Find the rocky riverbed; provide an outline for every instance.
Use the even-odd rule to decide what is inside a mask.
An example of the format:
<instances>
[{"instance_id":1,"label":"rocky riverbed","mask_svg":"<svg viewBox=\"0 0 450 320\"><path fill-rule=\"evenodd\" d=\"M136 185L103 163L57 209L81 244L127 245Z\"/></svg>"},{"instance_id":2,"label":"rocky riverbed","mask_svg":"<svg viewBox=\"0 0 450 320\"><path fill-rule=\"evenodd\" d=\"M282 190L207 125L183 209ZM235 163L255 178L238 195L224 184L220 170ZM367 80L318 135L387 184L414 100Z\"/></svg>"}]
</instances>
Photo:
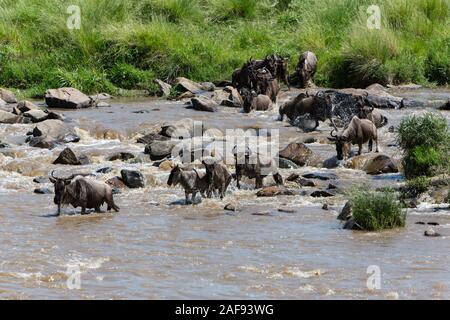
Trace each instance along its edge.
<instances>
[{"instance_id":1,"label":"rocky riverbed","mask_svg":"<svg viewBox=\"0 0 450 320\"><path fill-rule=\"evenodd\" d=\"M232 92L225 92L227 103L214 105L214 112L194 110L185 100L177 101L144 98L104 100L98 107L73 110L51 108L45 114L31 110L30 104L3 103L0 115L7 119L0 126L0 298L374 298L450 298L447 249L450 224L450 211L437 192L408 210L407 228L374 233L343 230L337 217L346 201L345 190L354 185L366 184L372 188L390 187L399 188L404 182L400 160L401 155L392 129L407 115L436 110L450 98L449 90L396 87L382 91L408 103L400 108L391 107L381 110L390 123L379 130L381 153L364 154L339 163L335 158L335 147L326 139L332 128L328 122L322 123L316 131L306 132L278 119L277 107L270 111L241 114ZM166 183L173 162L165 158L174 146L164 133L172 126L185 127L191 133L195 121L201 124L200 134L206 130L210 133L207 142L224 142L224 137L238 137L241 133L238 129L270 132L269 143L280 149L280 172L286 182L284 188L268 188L256 193L253 181L245 179L241 191L232 182L225 199L204 199L196 205L186 205L182 188L168 188ZM47 178L52 169L62 176L76 172L94 174L96 179L109 182L115 189L115 201L121 208L120 213L104 213L81 216L78 209L66 208L60 217L54 217L53 188ZM383 284L380 290L367 290L367 268L372 265L380 266ZM73 267L81 268L81 289L72 291L67 288L68 270ZM429 222L439 224L432 226L442 237L424 237ZM278 105L301 91L293 90L280 93ZM201 161L194 156L192 166L202 169ZM273 180L270 176L264 180L265 186L273 186ZM43 101L31 101L42 112ZM195 148L204 149L205 139ZM440 111L450 120L449 111ZM280 136L276 145L275 133Z\"/></svg>"}]
</instances>

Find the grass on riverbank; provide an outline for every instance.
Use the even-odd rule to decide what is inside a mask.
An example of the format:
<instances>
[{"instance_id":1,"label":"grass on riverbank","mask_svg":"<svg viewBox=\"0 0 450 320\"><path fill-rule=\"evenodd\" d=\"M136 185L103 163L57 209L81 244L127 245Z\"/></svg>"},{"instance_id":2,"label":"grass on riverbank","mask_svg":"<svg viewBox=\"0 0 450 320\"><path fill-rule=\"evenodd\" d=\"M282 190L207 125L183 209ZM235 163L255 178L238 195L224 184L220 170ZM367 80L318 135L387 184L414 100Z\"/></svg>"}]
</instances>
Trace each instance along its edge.
<instances>
[{"instance_id":1,"label":"grass on riverbank","mask_svg":"<svg viewBox=\"0 0 450 320\"><path fill-rule=\"evenodd\" d=\"M347 86L365 86L374 82L386 84L409 82L444 85L450 83L450 5L448 0L278 0L69 0L0 0L0 86L19 89L26 96L41 95L48 87L73 86L88 93L102 91L117 94L120 88L154 90L152 81L155 77L167 80L182 76L201 81L216 81L229 79L233 70L251 57L257 58L273 53L290 56L292 70L301 52L311 50L318 54L319 64L316 81L319 85L336 87ZM367 7L373 4L381 6L381 30L367 30ZM79 5L81 10L81 30L69 30L66 25L68 5Z\"/></svg>"}]
</instances>

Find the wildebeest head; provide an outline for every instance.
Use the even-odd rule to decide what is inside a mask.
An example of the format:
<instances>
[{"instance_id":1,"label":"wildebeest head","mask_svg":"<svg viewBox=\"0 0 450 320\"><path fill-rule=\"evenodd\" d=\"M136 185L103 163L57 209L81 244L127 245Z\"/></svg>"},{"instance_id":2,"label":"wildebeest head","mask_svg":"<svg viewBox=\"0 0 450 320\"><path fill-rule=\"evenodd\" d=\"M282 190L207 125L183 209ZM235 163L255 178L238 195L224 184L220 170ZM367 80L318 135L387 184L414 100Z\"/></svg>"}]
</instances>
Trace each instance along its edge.
<instances>
[{"instance_id":1,"label":"wildebeest head","mask_svg":"<svg viewBox=\"0 0 450 320\"><path fill-rule=\"evenodd\" d=\"M216 161L212 158L207 158L203 160L202 159L202 163L205 167L207 176L210 182L211 180L212 182L213 175L216 165Z\"/></svg>"},{"instance_id":2,"label":"wildebeest head","mask_svg":"<svg viewBox=\"0 0 450 320\"><path fill-rule=\"evenodd\" d=\"M175 186L180 182L182 170L177 164L171 171L167 182L168 186Z\"/></svg>"},{"instance_id":3,"label":"wildebeest head","mask_svg":"<svg viewBox=\"0 0 450 320\"><path fill-rule=\"evenodd\" d=\"M337 157L338 160L343 160L345 156L346 157L347 157L350 150L350 143L348 140L348 138L341 133L338 132L336 135L332 135L335 130L331 130L330 137L328 137L329 140L335 143L336 147Z\"/></svg>"},{"instance_id":4,"label":"wildebeest head","mask_svg":"<svg viewBox=\"0 0 450 320\"><path fill-rule=\"evenodd\" d=\"M285 58L283 57L277 56L275 72L276 76L280 78L280 79L284 79L286 76L288 72L288 68L289 58Z\"/></svg>"},{"instance_id":5,"label":"wildebeest head","mask_svg":"<svg viewBox=\"0 0 450 320\"><path fill-rule=\"evenodd\" d=\"M247 88L248 87L245 87L241 89L240 93L243 100L243 108L246 113L250 112L252 102L254 97L257 96L256 92Z\"/></svg>"},{"instance_id":6,"label":"wildebeest head","mask_svg":"<svg viewBox=\"0 0 450 320\"><path fill-rule=\"evenodd\" d=\"M74 175L69 176L71 177L63 178L59 178L54 176L54 171L52 171L50 178L49 176L50 181L54 184L54 193L55 191L54 202L57 206L58 204L58 213L60 212L63 196L67 186L69 185L74 177Z\"/></svg>"}]
</instances>

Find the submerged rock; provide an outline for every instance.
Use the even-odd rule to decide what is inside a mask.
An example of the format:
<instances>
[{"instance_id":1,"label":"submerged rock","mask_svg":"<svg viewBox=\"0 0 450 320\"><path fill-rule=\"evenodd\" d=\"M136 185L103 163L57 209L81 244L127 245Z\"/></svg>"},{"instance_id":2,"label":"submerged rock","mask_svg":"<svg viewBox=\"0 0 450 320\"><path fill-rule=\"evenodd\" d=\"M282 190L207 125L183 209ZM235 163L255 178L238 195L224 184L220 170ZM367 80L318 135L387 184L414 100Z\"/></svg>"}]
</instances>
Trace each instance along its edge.
<instances>
[{"instance_id":1,"label":"submerged rock","mask_svg":"<svg viewBox=\"0 0 450 320\"><path fill-rule=\"evenodd\" d=\"M85 165L90 163L89 159L84 155L83 154L77 155L69 148L65 148L60 154L57 159L53 162L53 164L74 165Z\"/></svg>"},{"instance_id":2,"label":"submerged rock","mask_svg":"<svg viewBox=\"0 0 450 320\"><path fill-rule=\"evenodd\" d=\"M279 152L279 157L282 158L287 159L291 161L300 166L303 166L307 164L311 157L313 153L305 144L301 143L291 143Z\"/></svg>"},{"instance_id":3,"label":"submerged rock","mask_svg":"<svg viewBox=\"0 0 450 320\"><path fill-rule=\"evenodd\" d=\"M236 203L227 203L229 204L225 205L224 210L231 211L232 211L236 212L241 210L240 206Z\"/></svg>"},{"instance_id":4,"label":"submerged rock","mask_svg":"<svg viewBox=\"0 0 450 320\"><path fill-rule=\"evenodd\" d=\"M132 170L123 169L121 172L122 181L124 182L127 187L132 188L141 188L145 186L144 178L142 174L140 172Z\"/></svg>"},{"instance_id":5,"label":"submerged rock","mask_svg":"<svg viewBox=\"0 0 450 320\"><path fill-rule=\"evenodd\" d=\"M198 111L215 112L217 111L217 103L215 102L211 99L204 97L200 96L198 97L192 98L191 101L193 108Z\"/></svg>"},{"instance_id":6,"label":"submerged rock","mask_svg":"<svg viewBox=\"0 0 450 320\"><path fill-rule=\"evenodd\" d=\"M120 152L115 154L114 154L108 157L107 160L110 161L117 161L115 160L127 161L131 159L135 158L135 155L131 153L127 152Z\"/></svg>"},{"instance_id":7,"label":"submerged rock","mask_svg":"<svg viewBox=\"0 0 450 320\"><path fill-rule=\"evenodd\" d=\"M440 110L443 110L450 111L450 100L446 102L446 103L439 107Z\"/></svg>"},{"instance_id":8,"label":"submerged rock","mask_svg":"<svg viewBox=\"0 0 450 320\"><path fill-rule=\"evenodd\" d=\"M294 191L290 190L283 186L268 186L270 187L266 187L258 191L256 195L259 197L272 197L282 195L294 195Z\"/></svg>"},{"instance_id":9,"label":"submerged rock","mask_svg":"<svg viewBox=\"0 0 450 320\"><path fill-rule=\"evenodd\" d=\"M45 188L36 188L35 190L34 188L34 193L39 194L53 194L53 191L49 190L51 189Z\"/></svg>"},{"instance_id":10,"label":"submerged rock","mask_svg":"<svg viewBox=\"0 0 450 320\"><path fill-rule=\"evenodd\" d=\"M309 195L312 197L332 197L336 195L332 192L325 190L315 190Z\"/></svg>"},{"instance_id":11,"label":"submerged rock","mask_svg":"<svg viewBox=\"0 0 450 320\"><path fill-rule=\"evenodd\" d=\"M338 220L345 221L349 220L352 216L352 206L350 202L351 201L347 201L344 206L337 218Z\"/></svg>"},{"instance_id":12,"label":"submerged rock","mask_svg":"<svg viewBox=\"0 0 450 320\"><path fill-rule=\"evenodd\" d=\"M63 87L65 88L51 89L47 90L45 94L45 101L48 107L53 108L62 108L75 109L91 107L94 100L85 94L78 90L74 88L68 87Z\"/></svg>"},{"instance_id":13,"label":"submerged rock","mask_svg":"<svg viewBox=\"0 0 450 320\"><path fill-rule=\"evenodd\" d=\"M10 145L1 141L0 142L0 149L5 148L9 148L10 146Z\"/></svg>"},{"instance_id":14,"label":"submerged rock","mask_svg":"<svg viewBox=\"0 0 450 320\"><path fill-rule=\"evenodd\" d=\"M442 235L438 233L434 230L435 229L430 228L428 229L424 232L424 234L425 236L430 237L439 237Z\"/></svg>"},{"instance_id":15,"label":"submerged rock","mask_svg":"<svg viewBox=\"0 0 450 320\"><path fill-rule=\"evenodd\" d=\"M137 143L149 144L155 141L160 141L169 140L169 138L165 136L155 133L151 133L137 139Z\"/></svg>"},{"instance_id":16,"label":"submerged rock","mask_svg":"<svg viewBox=\"0 0 450 320\"><path fill-rule=\"evenodd\" d=\"M303 177L309 179L330 180L337 180L338 178L339 177L335 174L331 173L307 173L309 174L304 174Z\"/></svg>"},{"instance_id":17,"label":"submerged rock","mask_svg":"<svg viewBox=\"0 0 450 320\"><path fill-rule=\"evenodd\" d=\"M164 141L160 141L156 140L149 144L145 147L144 153L150 155L150 158L152 161L161 160L171 155L171 150L175 147L176 143L175 142L170 140Z\"/></svg>"},{"instance_id":18,"label":"submerged rock","mask_svg":"<svg viewBox=\"0 0 450 320\"><path fill-rule=\"evenodd\" d=\"M386 173L396 173L399 171L397 166L394 160L388 156L384 155L377 155L377 156L369 160L365 165L363 169L368 174L374 175Z\"/></svg>"}]
</instances>

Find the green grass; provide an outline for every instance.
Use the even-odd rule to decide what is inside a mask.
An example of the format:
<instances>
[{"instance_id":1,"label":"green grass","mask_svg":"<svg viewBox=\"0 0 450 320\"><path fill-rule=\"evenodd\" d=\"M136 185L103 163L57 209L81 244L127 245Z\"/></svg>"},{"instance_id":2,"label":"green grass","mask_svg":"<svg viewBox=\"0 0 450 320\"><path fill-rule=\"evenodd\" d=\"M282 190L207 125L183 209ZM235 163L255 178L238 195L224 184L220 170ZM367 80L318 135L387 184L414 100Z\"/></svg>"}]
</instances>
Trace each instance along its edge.
<instances>
[{"instance_id":1,"label":"green grass","mask_svg":"<svg viewBox=\"0 0 450 320\"><path fill-rule=\"evenodd\" d=\"M278 0L48 0L44 2L37 0L0 0L0 86L18 89L24 95L42 95L45 89L69 84L89 92L106 91L114 94L133 89L153 90L152 81L156 77L169 81L180 75L199 81L217 81L229 79L233 70L251 57L259 58L273 52L291 57L291 72L295 67L299 54L310 49L318 55L319 63L316 81L319 85L340 87L347 86L363 87L374 82L391 83L415 82L426 85L444 85L450 83L450 0ZM367 30L367 6L378 3L381 9L382 26L380 30ZM68 5L79 5L81 9L81 30L69 30L66 26Z\"/></svg>"},{"instance_id":2,"label":"green grass","mask_svg":"<svg viewBox=\"0 0 450 320\"><path fill-rule=\"evenodd\" d=\"M413 116L405 118L400 124L397 130L397 138L399 145L404 151L403 163L405 175L409 179L422 176L431 176L439 174L450 174L450 127L445 117L434 113L426 113L420 116Z\"/></svg>"},{"instance_id":3,"label":"green grass","mask_svg":"<svg viewBox=\"0 0 450 320\"><path fill-rule=\"evenodd\" d=\"M390 190L380 191L373 191L366 188L352 190L350 194L350 199L352 206L353 213L352 214L355 222L365 230L370 231L377 231L399 227L405 227L406 214L403 210L401 205L398 201L394 192Z\"/></svg>"}]
</instances>

